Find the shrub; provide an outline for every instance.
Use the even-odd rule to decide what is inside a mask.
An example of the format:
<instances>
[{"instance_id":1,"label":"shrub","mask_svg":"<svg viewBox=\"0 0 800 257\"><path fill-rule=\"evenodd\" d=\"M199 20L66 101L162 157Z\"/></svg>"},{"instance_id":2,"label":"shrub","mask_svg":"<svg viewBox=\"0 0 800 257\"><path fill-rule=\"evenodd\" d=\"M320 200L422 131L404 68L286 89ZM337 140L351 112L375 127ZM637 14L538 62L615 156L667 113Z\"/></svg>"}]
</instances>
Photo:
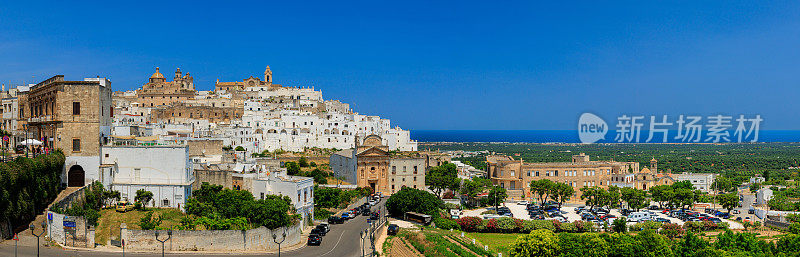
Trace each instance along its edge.
<instances>
[{"instance_id":1,"label":"shrub","mask_svg":"<svg viewBox=\"0 0 800 257\"><path fill-rule=\"evenodd\" d=\"M456 197L455 193L451 191L448 191L444 193L442 197L444 199L455 199Z\"/></svg>"},{"instance_id":2,"label":"shrub","mask_svg":"<svg viewBox=\"0 0 800 257\"><path fill-rule=\"evenodd\" d=\"M712 221L710 221L706 220L708 221L703 221L703 230L709 231L718 229L719 226L715 223Z\"/></svg>"},{"instance_id":3,"label":"shrub","mask_svg":"<svg viewBox=\"0 0 800 257\"><path fill-rule=\"evenodd\" d=\"M491 219L487 221L486 226L486 232L498 232L499 228L498 227L498 219Z\"/></svg>"},{"instance_id":4,"label":"shrub","mask_svg":"<svg viewBox=\"0 0 800 257\"><path fill-rule=\"evenodd\" d=\"M441 229L447 230L452 229L459 229L459 227L458 223L454 220L445 218L437 217L433 219L436 226L437 227Z\"/></svg>"},{"instance_id":5,"label":"shrub","mask_svg":"<svg viewBox=\"0 0 800 257\"><path fill-rule=\"evenodd\" d=\"M685 222L683 226L686 231L697 232L698 232L703 228L703 224L698 222L694 222L688 221L690 222Z\"/></svg>"},{"instance_id":6,"label":"shrub","mask_svg":"<svg viewBox=\"0 0 800 257\"><path fill-rule=\"evenodd\" d=\"M456 220L456 221L462 231L471 232L479 231L478 230L478 226L480 226L482 221L482 219L478 217L463 217Z\"/></svg>"},{"instance_id":7,"label":"shrub","mask_svg":"<svg viewBox=\"0 0 800 257\"><path fill-rule=\"evenodd\" d=\"M554 226L554 221L548 220L534 220L533 222L534 226L534 230L543 229L552 230L550 231L555 231L556 229L555 224Z\"/></svg>"},{"instance_id":8,"label":"shrub","mask_svg":"<svg viewBox=\"0 0 800 257\"><path fill-rule=\"evenodd\" d=\"M560 223L559 230L557 231L561 232L565 232L572 233L578 232L578 230L576 224L577 220L576 222L570 223Z\"/></svg>"},{"instance_id":9,"label":"shrub","mask_svg":"<svg viewBox=\"0 0 800 257\"><path fill-rule=\"evenodd\" d=\"M487 230L488 222L489 221L485 220L481 219L481 221L479 225L477 226L476 230L479 231L485 231Z\"/></svg>"},{"instance_id":10,"label":"shrub","mask_svg":"<svg viewBox=\"0 0 800 257\"><path fill-rule=\"evenodd\" d=\"M788 229L790 233L795 234L800 234L800 223L794 222L793 222L789 225Z\"/></svg>"},{"instance_id":11,"label":"shrub","mask_svg":"<svg viewBox=\"0 0 800 257\"><path fill-rule=\"evenodd\" d=\"M533 220L525 220L524 222L523 220L523 225L521 231L523 233L529 233L534 230L536 226Z\"/></svg>"},{"instance_id":12,"label":"shrub","mask_svg":"<svg viewBox=\"0 0 800 257\"><path fill-rule=\"evenodd\" d=\"M678 237L681 237L685 232L684 228L681 225L669 223L670 224L664 224L662 227L662 231L661 229L660 234L664 235L671 239Z\"/></svg>"},{"instance_id":13,"label":"shrub","mask_svg":"<svg viewBox=\"0 0 800 257\"><path fill-rule=\"evenodd\" d=\"M140 226L142 230L151 230L156 229L156 227L160 225L162 221L160 217L153 218L154 211L151 211L141 218L138 225Z\"/></svg>"},{"instance_id":14,"label":"shrub","mask_svg":"<svg viewBox=\"0 0 800 257\"><path fill-rule=\"evenodd\" d=\"M613 231L619 233L626 233L627 231L627 224L626 219L625 217L621 217L619 218L614 220L614 221L612 224Z\"/></svg>"},{"instance_id":15,"label":"shrub","mask_svg":"<svg viewBox=\"0 0 800 257\"><path fill-rule=\"evenodd\" d=\"M496 226L497 232L512 233L517 231L516 228L517 228L516 223L513 218L507 217L502 217L504 218L495 219L496 221Z\"/></svg>"},{"instance_id":16,"label":"shrub","mask_svg":"<svg viewBox=\"0 0 800 257\"><path fill-rule=\"evenodd\" d=\"M389 213L390 214L396 217L401 217L406 212L416 212L434 216L439 214L439 209L444 208L444 202L433 194L431 192L405 187L398 192L393 194L386 202L386 208Z\"/></svg>"},{"instance_id":17,"label":"shrub","mask_svg":"<svg viewBox=\"0 0 800 257\"><path fill-rule=\"evenodd\" d=\"M644 221L646 222L639 223L632 226L634 230L641 231L646 229L657 230L662 227L662 223L654 221Z\"/></svg>"}]
</instances>

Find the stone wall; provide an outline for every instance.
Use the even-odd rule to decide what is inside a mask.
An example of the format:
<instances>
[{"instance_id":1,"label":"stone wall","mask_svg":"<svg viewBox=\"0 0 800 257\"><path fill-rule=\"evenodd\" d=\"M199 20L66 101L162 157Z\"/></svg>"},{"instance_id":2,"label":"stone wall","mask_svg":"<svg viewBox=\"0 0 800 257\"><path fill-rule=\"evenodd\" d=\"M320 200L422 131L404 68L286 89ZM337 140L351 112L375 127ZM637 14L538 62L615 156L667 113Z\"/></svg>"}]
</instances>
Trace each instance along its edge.
<instances>
[{"instance_id":1,"label":"stone wall","mask_svg":"<svg viewBox=\"0 0 800 257\"><path fill-rule=\"evenodd\" d=\"M222 149L223 145L222 140L187 140L188 150L188 156L203 156L222 155L223 151Z\"/></svg>"},{"instance_id":2,"label":"stone wall","mask_svg":"<svg viewBox=\"0 0 800 257\"><path fill-rule=\"evenodd\" d=\"M233 185L232 172L228 171L209 170L205 170L195 169L194 172L195 180L191 187L194 189L200 189L203 182L207 182L213 185L221 185L225 188L232 188Z\"/></svg>"},{"instance_id":3,"label":"stone wall","mask_svg":"<svg viewBox=\"0 0 800 257\"><path fill-rule=\"evenodd\" d=\"M284 228L278 228L273 231L264 227L247 230L206 230L194 231L178 230L172 231L171 239L164 244L166 251L218 251L222 252L233 251L270 251L277 250L278 246L273 240L272 235L274 231L280 241ZM155 234L155 230L137 230L127 229L123 223L121 230L121 236L125 241L126 249L142 251L148 251L161 250L161 243L156 240ZM286 240L280 245L283 247L294 245L302 242L302 224L299 223L286 229ZM159 239L163 239L167 238L167 231L160 231Z\"/></svg>"},{"instance_id":4,"label":"stone wall","mask_svg":"<svg viewBox=\"0 0 800 257\"><path fill-rule=\"evenodd\" d=\"M93 248L95 245L95 231L94 227L88 226L84 218L75 216L69 216L48 211L46 232L50 239L59 244L74 247ZM64 220L71 220L75 222L75 226L74 229L68 229L64 227Z\"/></svg>"}]
</instances>

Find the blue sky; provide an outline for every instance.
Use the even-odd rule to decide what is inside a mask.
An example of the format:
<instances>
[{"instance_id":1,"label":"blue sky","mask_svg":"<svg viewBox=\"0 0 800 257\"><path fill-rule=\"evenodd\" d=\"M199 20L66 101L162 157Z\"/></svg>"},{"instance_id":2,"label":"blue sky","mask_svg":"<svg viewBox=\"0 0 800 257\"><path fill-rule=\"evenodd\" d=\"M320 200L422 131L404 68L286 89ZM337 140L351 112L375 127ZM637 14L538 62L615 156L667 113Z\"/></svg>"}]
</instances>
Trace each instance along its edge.
<instances>
[{"instance_id":1,"label":"blue sky","mask_svg":"<svg viewBox=\"0 0 800 257\"><path fill-rule=\"evenodd\" d=\"M193 75L197 89L210 90L215 80L236 81L252 76L261 76L266 65L271 65L276 83L294 86L312 86L322 90L325 98L347 101L360 113L385 116L405 129L574 129L581 112L594 112L609 121L622 114L669 115L761 114L764 119L762 129L800 129L798 96L800 92L800 1L658 1L632 1L600 4L595 1L564 3L541 2L441 1L282 2L226 2L112 1L79 3L19 1L5 1L0 4L0 81L7 84L27 83L63 73L70 80L99 75L112 79L114 90L130 90L141 86L158 65L168 78L177 67Z\"/></svg>"}]
</instances>

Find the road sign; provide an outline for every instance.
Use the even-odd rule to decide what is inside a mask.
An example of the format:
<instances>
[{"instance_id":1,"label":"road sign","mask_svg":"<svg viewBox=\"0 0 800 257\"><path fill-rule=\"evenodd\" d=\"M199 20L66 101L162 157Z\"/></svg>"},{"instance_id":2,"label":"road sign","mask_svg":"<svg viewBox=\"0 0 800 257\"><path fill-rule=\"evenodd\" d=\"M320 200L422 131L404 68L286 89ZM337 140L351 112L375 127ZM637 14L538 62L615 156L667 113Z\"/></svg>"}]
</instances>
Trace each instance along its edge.
<instances>
[{"instance_id":1,"label":"road sign","mask_svg":"<svg viewBox=\"0 0 800 257\"><path fill-rule=\"evenodd\" d=\"M19 239L17 233L15 233L13 239L13 240L18 241L19 241Z\"/></svg>"},{"instance_id":2,"label":"road sign","mask_svg":"<svg viewBox=\"0 0 800 257\"><path fill-rule=\"evenodd\" d=\"M9 137L8 136L4 136L3 139L6 143L7 142L9 141Z\"/></svg>"},{"instance_id":3,"label":"road sign","mask_svg":"<svg viewBox=\"0 0 800 257\"><path fill-rule=\"evenodd\" d=\"M48 220L52 221L53 220L53 216L52 213L48 213Z\"/></svg>"},{"instance_id":4,"label":"road sign","mask_svg":"<svg viewBox=\"0 0 800 257\"><path fill-rule=\"evenodd\" d=\"M64 227L75 228L76 226L75 222L73 221L63 221L63 225Z\"/></svg>"}]
</instances>

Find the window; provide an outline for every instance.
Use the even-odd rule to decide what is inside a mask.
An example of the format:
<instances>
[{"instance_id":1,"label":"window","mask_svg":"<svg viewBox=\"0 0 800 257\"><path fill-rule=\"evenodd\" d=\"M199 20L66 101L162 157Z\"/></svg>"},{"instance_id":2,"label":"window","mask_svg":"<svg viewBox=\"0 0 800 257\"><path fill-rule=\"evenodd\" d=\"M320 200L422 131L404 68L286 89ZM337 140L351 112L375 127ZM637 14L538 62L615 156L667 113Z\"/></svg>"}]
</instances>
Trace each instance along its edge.
<instances>
[{"instance_id":1,"label":"window","mask_svg":"<svg viewBox=\"0 0 800 257\"><path fill-rule=\"evenodd\" d=\"M74 140L73 138L73 142L72 149L73 147L73 152L80 152L81 148L80 143L80 139L75 138Z\"/></svg>"},{"instance_id":2,"label":"window","mask_svg":"<svg viewBox=\"0 0 800 257\"><path fill-rule=\"evenodd\" d=\"M418 166L414 166L414 174L417 174L418 170Z\"/></svg>"},{"instance_id":3,"label":"window","mask_svg":"<svg viewBox=\"0 0 800 257\"><path fill-rule=\"evenodd\" d=\"M164 199L163 202L162 206L169 206L169 201L168 199Z\"/></svg>"},{"instance_id":4,"label":"window","mask_svg":"<svg viewBox=\"0 0 800 257\"><path fill-rule=\"evenodd\" d=\"M413 181L417 181L417 177L415 177L417 176L413 177Z\"/></svg>"},{"instance_id":5,"label":"window","mask_svg":"<svg viewBox=\"0 0 800 257\"><path fill-rule=\"evenodd\" d=\"M80 102L73 102L73 115L80 115Z\"/></svg>"},{"instance_id":6,"label":"window","mask_svg":"<svg viewBox=\"0 0 800 257\"><path fill-rule=\"evenodd\" d=\"M265 195L262 191L260 194L260 199L262 199L263 200L265 196Z\"/></svg>"}]
</instances>

